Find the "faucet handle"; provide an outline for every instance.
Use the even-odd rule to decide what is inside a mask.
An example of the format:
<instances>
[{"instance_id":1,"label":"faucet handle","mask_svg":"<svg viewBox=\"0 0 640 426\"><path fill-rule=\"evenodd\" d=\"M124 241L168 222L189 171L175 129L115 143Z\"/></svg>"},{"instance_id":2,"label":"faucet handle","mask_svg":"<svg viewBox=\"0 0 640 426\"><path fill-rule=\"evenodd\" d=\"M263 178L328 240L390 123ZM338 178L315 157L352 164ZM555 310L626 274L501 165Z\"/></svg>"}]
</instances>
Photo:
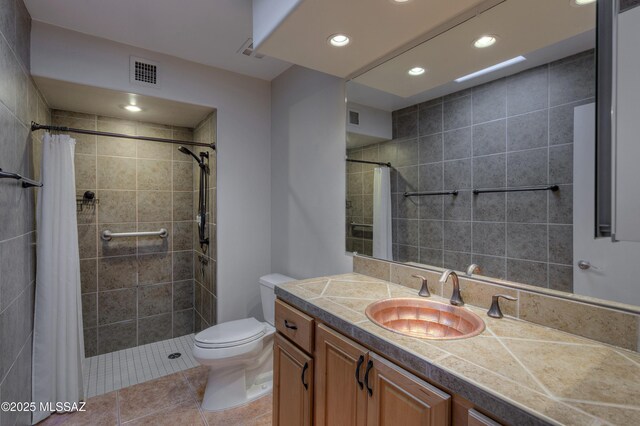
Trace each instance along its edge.
<instances>
[{"instance_id":1,"label":"faucet handle","mask_svg":"<svg viewBox=\"0 0 640 426\"><path fill-rule=\"evenodd\" d=\"M493 318L502 318L503 314L500 308L499 302L499 298L501 297L507 300L514 301L518 300L517 298L504 294L497 294L492 296L492 303L490 309L488 310L487 315Z\"/></svg>"},{"instance_id":2,"label":"faucet handle","mask_svg":"<svg viewBox=\"0 0 640 426\"><path fill-rule=\"evenodd\" d=\"M472 276L474 272L482 272L482 268L478 265L474 263L468 266L466 270L466 275L468 276Z\"/></svg>"},{"instance_id":3,"label":"faucet handle","mask_svg":"<svg viewBox=\"0 0 640 426\"><path fill-rule=\"evenodd\" d=\"M429 291L428 286L427 278L421 275L414 274L412 277L418 278L422 280L422 283L421 288L418 293L419 296L424 297L430 297L431 295Z\"/></svg>"}]
</instances>

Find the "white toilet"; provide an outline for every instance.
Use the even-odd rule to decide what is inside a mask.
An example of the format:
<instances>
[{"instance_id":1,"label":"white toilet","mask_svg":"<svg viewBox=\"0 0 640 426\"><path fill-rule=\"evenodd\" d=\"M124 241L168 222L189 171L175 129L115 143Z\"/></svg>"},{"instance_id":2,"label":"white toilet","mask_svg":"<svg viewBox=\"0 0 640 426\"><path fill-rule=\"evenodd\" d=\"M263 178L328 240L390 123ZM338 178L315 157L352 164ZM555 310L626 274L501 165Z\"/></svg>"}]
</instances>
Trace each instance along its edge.
<instances>
[{"instance_id":1,"label":"white toilet","mask_svg":"<svg viewBox=\"0 0 640 426\"><path fill-rule=\"evenodd\" d=\"M210 411L218 411L241 405L256 399L271 391L272 387L273 369L272 365L274 324L275 285L292 281L295 279L279 274L270 274L260 278L261 301L266 322L261 322L253 318L249 318L222 323L205 329L196 335L193 352L194 357L200 364L209 366L209 376L201 408Z\"/></svg>"}]
</instances>

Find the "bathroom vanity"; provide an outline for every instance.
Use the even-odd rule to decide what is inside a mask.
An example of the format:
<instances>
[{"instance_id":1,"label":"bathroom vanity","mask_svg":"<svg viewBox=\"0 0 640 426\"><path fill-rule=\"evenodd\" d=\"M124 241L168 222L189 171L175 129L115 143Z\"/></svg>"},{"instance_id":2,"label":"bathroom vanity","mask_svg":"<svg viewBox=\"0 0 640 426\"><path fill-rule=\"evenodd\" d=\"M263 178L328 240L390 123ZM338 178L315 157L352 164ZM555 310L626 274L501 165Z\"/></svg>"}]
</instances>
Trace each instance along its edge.
<instances>
[{"instance_id":1,"label":"bathroom vanity","mask_svg":"<svg viewBox=\"0 0 640 426\"><path fill-rule=\"evenodd\" d=\"M365 313L367 307L382 299L419 298L415 289L356 273L293 282L277 287L276 318L277 333L274 349L274 402L273 421L275 425L376 425L380 424L409 425L454 425L639 424L640 412L635 408L640 400L640 356L636 353L556 330L508 317L497 319L486 316L486 310L467 305L463 309L480 317L487 328L476 336L447 340L421 339L390 331L374 323ZM448 300L435 295L425 300L448 304Z\"/></svg>"}]
</instances>

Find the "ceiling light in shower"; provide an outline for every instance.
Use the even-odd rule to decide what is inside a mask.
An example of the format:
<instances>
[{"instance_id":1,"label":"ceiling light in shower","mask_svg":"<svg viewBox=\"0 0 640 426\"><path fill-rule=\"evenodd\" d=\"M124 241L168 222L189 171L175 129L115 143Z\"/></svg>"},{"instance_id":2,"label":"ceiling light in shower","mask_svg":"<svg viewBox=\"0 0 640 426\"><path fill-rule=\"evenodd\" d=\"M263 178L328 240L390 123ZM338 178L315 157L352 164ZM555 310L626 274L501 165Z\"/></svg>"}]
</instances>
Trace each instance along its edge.
<instances>
[{"instance_id":1,"label":"ceiling light in shower","mask_svg":"<svg viewBox=\"0 0 640 426\"><path fill-rule=\"evenodd\" d=\"M127 105L123 107L128 111L133 112L140 112L141 110L141 108L135 105Z\"/></svg>"},{"instance_id":2,"label":"ceiling light in shower","mask_svg":"<svg viewBox=\"0 0 640 426\"><path fill-rule=\"evenodd\" d=\"M496 43L497 39L497 36L493 35L483 35L475 40L473 44L477 48L486 48L491 46Z\"/></svg>"},{"instance_id":3,"label":"ceiling light in shower","mask_svg":"<svg viewBox=\"0 0 640 426\"><path fill-rule=\"evenodd\" d=\"M341 34L333 34L335 35L331 35L328 39L329 44L336 47L341 47L345 46L350 43L350 39L347 35Z\"/></svg>"},{"instance_id":4,"label":"ceiling light in shower","mask_svg":"<svg viewBox=\"0 0 640 426\"><path fill-rule=\"evenodd\" d=\"M412 76L417 76L421 75L425 73L425 69L421 67L414 67L409 70L408 69L408 74Z\"/></svg>"}]
</instances>

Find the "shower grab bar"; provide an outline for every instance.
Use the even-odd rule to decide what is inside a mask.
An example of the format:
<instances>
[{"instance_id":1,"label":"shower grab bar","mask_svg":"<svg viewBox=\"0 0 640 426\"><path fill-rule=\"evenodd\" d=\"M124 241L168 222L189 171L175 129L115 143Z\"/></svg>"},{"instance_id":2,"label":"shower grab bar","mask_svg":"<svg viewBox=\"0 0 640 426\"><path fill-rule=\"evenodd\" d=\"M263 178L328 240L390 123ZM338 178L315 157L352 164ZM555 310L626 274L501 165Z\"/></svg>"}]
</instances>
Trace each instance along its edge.
<instances>
[{"instance_id":1,"label":"shower grab bar","mask_svg":"<svg viewBox=\"0 0 640 426\"><path fill-rule=\"evenodd\" d=\"M166 228L162 228L158 231L144 232L135 232L113 233L108 230L103 230L101 237L103 241L109 241L113 238L131 237L148 236L158 236L161 238L167 238L169 234Z\"/></svg>"}]
</instances>

